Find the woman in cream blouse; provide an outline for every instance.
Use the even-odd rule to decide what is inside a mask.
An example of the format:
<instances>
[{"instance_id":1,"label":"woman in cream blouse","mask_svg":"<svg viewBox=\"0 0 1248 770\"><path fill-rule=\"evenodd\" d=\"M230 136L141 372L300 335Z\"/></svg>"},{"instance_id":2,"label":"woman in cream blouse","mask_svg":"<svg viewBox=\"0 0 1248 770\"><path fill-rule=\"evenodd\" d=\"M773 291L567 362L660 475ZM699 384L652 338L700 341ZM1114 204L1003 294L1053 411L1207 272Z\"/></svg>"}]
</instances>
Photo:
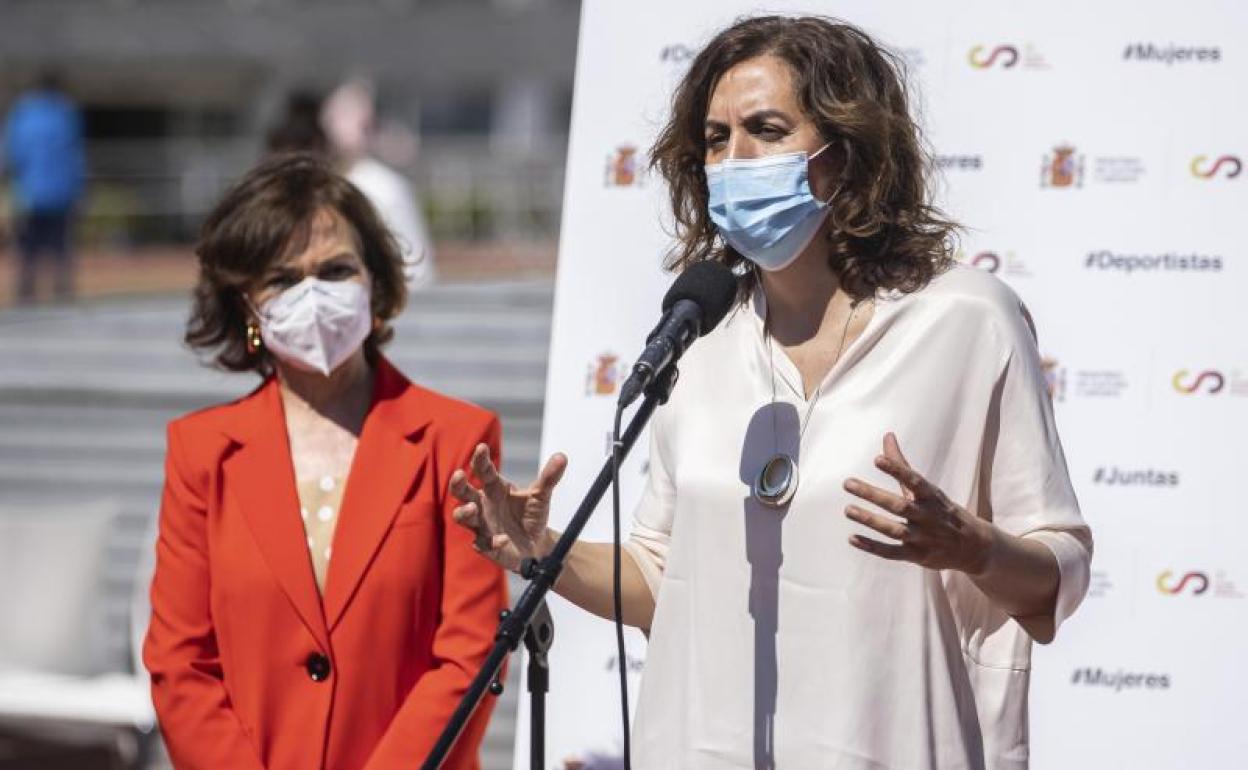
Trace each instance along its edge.
<instances>
[{"instance_id":1,"label":"woman in cream blouse","mask_svg":"<svg viewBox=\"0 0 1248 770\"><path fill-rule=\"evenodd\" d=\"M679 237L672 260L675 269L709 258L739 269L742 304L685 355L673 397L654 417L648 481L622 565L624 621L649 630L649 646L636 718L634 766L645 770L723 768L1025 768L1028 762L1027 697L1031 640L1049 641L1086 592L1092 541L1068 479L1029 316L1017 297L993 276L951 263L948 223L928 204L924 158L895 61L859 29L824 19L767 17L744 20L719 34L697 57L675 94L672 117L653 150L654 164L668 181ZM556 454L528 490L508 485L480 447L473 459L481 488L456 475L457 521L475 531L477 547L507 568L548 552L557 534L545 528L549 499L567 460ZM610 545L578 542L555 590L592 613L612 616Z\"/></svg>"}]
</instances>

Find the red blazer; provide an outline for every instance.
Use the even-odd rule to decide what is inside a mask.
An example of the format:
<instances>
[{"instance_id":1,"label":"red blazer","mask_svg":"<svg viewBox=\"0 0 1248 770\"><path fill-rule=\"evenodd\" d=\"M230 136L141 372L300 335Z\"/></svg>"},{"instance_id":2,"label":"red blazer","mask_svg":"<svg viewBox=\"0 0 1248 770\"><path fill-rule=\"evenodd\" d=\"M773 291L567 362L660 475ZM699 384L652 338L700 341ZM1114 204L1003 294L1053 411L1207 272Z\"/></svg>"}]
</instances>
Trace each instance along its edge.
<instances>
[{"instance_id":1,"label":"red blazer","mask_svg":"<svg viewBox=\"0 0 1248 770\"><path fill-rule=\"evenodd\" d=\"M507 600L503 572L472 549L470 534L449 519L455 503L446 490L453 470L465 467L475 445L485 441L497 459L501 425L492 413L415 386L383 359L376 368L374 401L362 429L343 499L323 598L316 586L301 518L278 385L273 378L239 401L194 413L171 423L155 573L151 591L152 617L143 650L156 710L171 759L178 770L399 770L418 768L488 651ZM494 703L487 694L444 768L478 768L477 752Z\"/></svg>"}]
</instances>

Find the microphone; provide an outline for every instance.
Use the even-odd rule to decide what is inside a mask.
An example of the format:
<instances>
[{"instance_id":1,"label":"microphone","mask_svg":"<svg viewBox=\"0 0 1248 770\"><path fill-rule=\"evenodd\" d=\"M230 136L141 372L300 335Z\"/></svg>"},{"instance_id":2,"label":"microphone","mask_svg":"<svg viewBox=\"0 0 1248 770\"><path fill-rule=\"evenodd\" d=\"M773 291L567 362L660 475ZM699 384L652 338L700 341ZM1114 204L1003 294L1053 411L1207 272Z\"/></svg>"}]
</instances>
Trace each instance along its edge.
<instances>
[{"instance_id":1,"label":"microphone","mask_svg":"<svg viewBox=\"0 0 1248 770\"><path fill-rule=\"evenodd\" d=\"M647 345L633 367L632 372L621 388L617 404L621 410L631 404L659 374L678 360L692 342L718 325L733 304L737 290L737 279L727 267L718 262L704 261L692 265L679 275L664 297L662 303L663 317L647 338Z\"/></svg>"}]
</instances>

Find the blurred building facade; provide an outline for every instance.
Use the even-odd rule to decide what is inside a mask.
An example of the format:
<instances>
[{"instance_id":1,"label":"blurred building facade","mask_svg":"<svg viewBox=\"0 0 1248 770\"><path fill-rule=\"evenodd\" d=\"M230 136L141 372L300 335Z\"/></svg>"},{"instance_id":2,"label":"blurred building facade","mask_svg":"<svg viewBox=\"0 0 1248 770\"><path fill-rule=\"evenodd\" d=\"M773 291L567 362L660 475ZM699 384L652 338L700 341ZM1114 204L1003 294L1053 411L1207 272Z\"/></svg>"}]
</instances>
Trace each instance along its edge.
<instances>
[{"instance_id":1,"label":"blurred building facade","mask_svg":"<svg viewBox=\"0 0 1248 770\"><path fill-rule=\"evenodd\" d=\"M580 7L578 0L0 0L0 112L43 71L55 70L84 112L90 187L81 238L102 247L191 240L202 217L227 184L260 156L265 130L293 90L327 92L348 77L362 76L375 82L379 104L379 155L411 178L421 194L435 238L458 240L548 240L557 232Z\"/></svg>"}]
</instances>

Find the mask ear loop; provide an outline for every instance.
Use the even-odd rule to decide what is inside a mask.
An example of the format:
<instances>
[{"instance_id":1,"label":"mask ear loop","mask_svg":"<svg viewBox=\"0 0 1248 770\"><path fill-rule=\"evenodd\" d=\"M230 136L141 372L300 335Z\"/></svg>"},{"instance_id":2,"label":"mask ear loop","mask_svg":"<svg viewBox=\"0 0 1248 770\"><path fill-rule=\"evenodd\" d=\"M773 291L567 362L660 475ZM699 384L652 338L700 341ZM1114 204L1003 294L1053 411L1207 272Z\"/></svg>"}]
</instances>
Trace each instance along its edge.
<instances>
[{"instance_id":1,"label":"mask ear loop","mask_svg":"<svg viewBox=\"0 0 1248 770\"><path fill-rule=\"evenodd\" d=\"M838 184L831 194L825 200L821 201L829 217L831 214L830 207L831 203L840 193L845 186L846 178L845 167L841 168L840 180ZM809 176L809 162L829 148L833 142L829 140L824 146L808 157L808 178ZM849 155L848 144L843 137L840 141L845 148L845 155L847 159Z\"/></svg>"},{"instance_id":2,"label":"mask ear loop","mask_svg":"<svg viewBox=\"0 0 1248 770\"><path fill-rule=\"evenodd\" d=\"M845 178L844 169L842 169L841 178L840 182L831 194L825 199L820 201L824 207L830 206L831 201L840 193L843 188L845 183ZM808 156L807 160L808 166L808 180L809 178L809 164L832 145L833 141L829 141L818 150Z\"/></svg>"},{"instance_id":3,"label":"mask ear loop","mask_svg":"<svg viewBox=\"0 0 1248 770\"><path fill-rule=\"evenodd\" d=\"M240 290L239 293L244 305L255 317L257 321L261 321L264 317L259 310L250 299L246 293Z\"/></svg>"}]
</instances>

